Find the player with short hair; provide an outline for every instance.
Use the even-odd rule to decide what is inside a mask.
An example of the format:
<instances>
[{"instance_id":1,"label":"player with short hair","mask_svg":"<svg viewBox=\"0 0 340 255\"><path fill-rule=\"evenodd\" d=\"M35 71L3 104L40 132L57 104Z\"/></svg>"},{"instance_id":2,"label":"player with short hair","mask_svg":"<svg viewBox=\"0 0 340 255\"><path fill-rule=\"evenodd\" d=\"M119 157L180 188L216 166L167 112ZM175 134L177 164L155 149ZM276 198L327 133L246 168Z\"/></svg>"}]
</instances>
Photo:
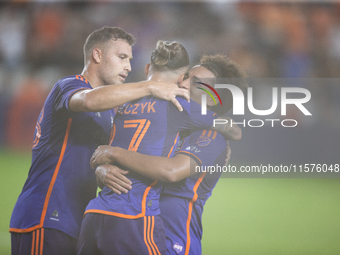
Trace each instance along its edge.
<instances>
[{"instance_id":1,"label":"player with short hair","mask_svg":"<svg viewBox=\"0 0 340 255\"><path fill-rule=\"evenodd\" d=\"M168 158L151 156L125 150L118 147L100 146L94 154L91 160L92 166L106 162L123 166L147 177L170 183L164 185L160 200L161 217L165 227L167 247L167 254L201 254L201 246L202 230L201 217L206 200L208 199L222 172L217 172L211 175L204 172L197 174L196 167L203 166L224 166L226 154L228 162L230 155L230 149L220 133L210 130L193 131L189 137L182 133L182 141L178 144L174 157ZM244 90L248 85L244 82L245 74L240 67L224 55L203 56L198 65L192 68L180 86L191 90L191 101L199 101L203 92L199 88L201 82L206 82L206 78L225 78L232 79L234 84ZM213 100L207 100L208 107L223 114L231 109L230 95L226 94L222 97L223 107L219 104L216 108ZM114 167L110 165L102 165L98 168L104 168L108 169ZM101 171L96 171L97 176L103 177Z\"/></svg>"},{"instance_id":2,"label":"player with short hair","mask_svg":"<svg viewBox=\"0 0 340 255\"><path fill-rule=\"evenodd\" d=\"M230 157L230 149L220 134L210 130L195 131L183 140L183 144L179 144L174 155L190 156L190 174L191 176L176 183L166 183L162 192L160 201L161 217L163 221L167 238L167 255L184 254L186 255L191 254L198 255L202 253L201 241L202 237L202 215L204 206L221 176L221 172L210 173L202 171L197 174L197 167L203 168L210 166L224 166L225 162L224 159L227 151L227 162ZM214 73L215 77L225 82L227 78L230 84L234 84L244 91L248 85L245 81L246 74L239 66L225 55L206 55L202 57L198 66L194 67L189 74L188 79L182 83L182 87L186 87L190 86L190 80L196 79L197 74L201 73L200 69L205 68ZM222 98L223 106L219 105L216 106L212 100L207 100L208 108L222 115L228 112L232 107L232 95L224 90L218 90L219 94ZM199 84L195 80L191 82L190 93L192 100L200 98L200 94L205 92L195 87ZM197 98L193 93L198 93Z\"/></svg>"},{"instance_id":3,"label":"player with short hair","mask_svg":"<svg viewBox=\"0 0 340 255\"><path fill-rule=\"evenodd\" d=\"M130 172L126 176L131 180L133 188L128 194L117 195L105 185L97 198L91 200L86 209L77 248L79 254L162 254L166 251L165 236L162 222L159 216L159 196L162 188L162 184L152 179L144 177L134 172ZM110 146L118 146L130 151L137 151L145 154L166 157L172 154L180 131L196 128L202 129L212 127L215 113L209 111L206 116L201 116L200 105L195 102L189 103L183 99L177 98L184 108L183 112L178 112L171 103L149 96L132 102L119 108L115 120L115 135ZM189 59L185 48L177 42L167 42L159 41L151 57L151 63L146 65L146 74L149 80L158 80L174 82L186 73L189 67Z\"/></svg>"},{"instance_id":4,"label":"player with short hair","mask_svg":"<svg viewBox=\"0 0 340 255\"><path fill-rule=\"evenodd\" d=\"M61 79L54 85L45 102L36 125L32 153L32 162L26 182L14 208L10 223L10 227L12 246L12 254L75 254L75 249L84 210L89 201L96 196L97 185L95 175L88 163L95 148L99 145L108 143L113 133L113 119L115 112L111 109L127 102L145 96L152 95L172 102L181 109L181 107L175 97L178 95L188 97L187 92L173 84L151 81L147 81L122 85L131 69L132 49L135 40L132 35L117 27L104 27L90 34L84 45L84 68L82 74L65 77Z\"/></svg>"}]
</instances>

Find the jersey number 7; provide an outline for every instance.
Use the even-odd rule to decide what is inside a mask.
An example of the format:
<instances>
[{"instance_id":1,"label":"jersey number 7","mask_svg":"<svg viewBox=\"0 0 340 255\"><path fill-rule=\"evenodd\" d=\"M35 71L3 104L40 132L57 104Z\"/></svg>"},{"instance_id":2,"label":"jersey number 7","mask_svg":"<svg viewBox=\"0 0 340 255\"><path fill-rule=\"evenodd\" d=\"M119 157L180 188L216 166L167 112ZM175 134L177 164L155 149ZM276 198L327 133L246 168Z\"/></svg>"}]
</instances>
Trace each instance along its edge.
<instances>
[{"instance_id":1,"label":"jersey number 7","mask_svg":"<svg viewBox=\"0 0 340 255\"><path fill-rule=\"evenodd\" d=\"M133 151L137 151L138 148L141 142L151 123L149 120L145 119L137 119L133 120L125 120L124 123L124 128L137 128L131 140L128 150Z\"/></svg>"}]
</instances>

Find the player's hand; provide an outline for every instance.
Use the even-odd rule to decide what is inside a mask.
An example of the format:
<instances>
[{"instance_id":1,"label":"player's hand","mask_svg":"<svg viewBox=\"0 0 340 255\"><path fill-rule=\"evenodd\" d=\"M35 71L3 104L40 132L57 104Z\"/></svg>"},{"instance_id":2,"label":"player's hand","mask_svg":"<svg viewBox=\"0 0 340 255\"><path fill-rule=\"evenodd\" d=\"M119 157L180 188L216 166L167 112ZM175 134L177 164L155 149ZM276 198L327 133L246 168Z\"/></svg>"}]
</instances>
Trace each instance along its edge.
<instances>
[{"instance_id":1,"label":"player's hand","mask_svg":"<svg viewBox=\"0 0 340 255\"><path fill-rule=\"evenodd\" d=\"M120 192L127 193L129 189L130 191L132 188L132 183L125 175L129 172L125 170L123 170L117 166L109 164L105 164L103 165L99 165L96 169L95 175L96 173L96 175L103 184L109 188L115 193L120 195L122 193Z\"/></svg>"},{"instance_id":2,"label":"player's hand","mask_svg":"<svg viewBox=\"0 0 340 255\"><path fill-rule=\"evenodd\" d=\"M188 90L181 88L180 88L175 84L160 82L153 82L151 88L151 93L154 97L165 100L170 101L177 107L179 111L183 111L182 107L176 98L176 96L180 96L185 98L189 103L190 99L190 98Z\"/></svg>"},{"instance_id":3,"label":"player's hand","mask_svg":"<svg viewBox=\"0 0 340 255\"><path fill-rule=\"evenodd\" d=\"M114 147L107 145L101 145L96 149L91 158L90 163L92 169L95 169L97 165L106 164L106 163L111 164L115 163L114 162L113 154L114 152Z\"/></svg>"},{"instance_id":4,"label":"player's hand","mask_svg":"<svg viewBox=\"0 0 340 255\"><path fill-rule=\"evenodd\" d=\"M225 162L225 166L227 166L230 159L231 151L230 146L229 148L229 143L227 140L227 150Z\"/></svg>"}]
</instances>

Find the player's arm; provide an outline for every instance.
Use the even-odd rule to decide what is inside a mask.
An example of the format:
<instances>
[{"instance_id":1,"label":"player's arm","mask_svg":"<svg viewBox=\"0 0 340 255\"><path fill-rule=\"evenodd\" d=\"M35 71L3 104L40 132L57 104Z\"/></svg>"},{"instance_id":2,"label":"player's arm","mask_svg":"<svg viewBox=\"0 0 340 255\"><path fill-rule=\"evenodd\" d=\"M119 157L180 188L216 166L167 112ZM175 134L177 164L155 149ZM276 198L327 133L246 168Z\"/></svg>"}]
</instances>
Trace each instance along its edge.
<instances>
[{"instance_id":1,"label":"player's arm","mask_svg":"<svg viewBox=\"0 0 340 255\"><path fill-rule=\"evenodd\" d=\"M93 155L91 159L91 166L94 167L99 164L100 169L96 168L96 175L104 175L104 168L107 172L111 164L119 164L140 174L146 177L166 182L175 182L187 177L190 176L191 168L198 164L188 156L180 154L176 155L172 158L168 158L164 157L147 155L136 152L126 150L119 147L114 147L104 145L106 146L100 146ZM106 163L110 164L102 165Z\"/></svg>"},{"instance_id":2,"label":"player's arm","mask_svg":"<svg viewBox=\"0 0 340 255\"><path fill-rule=\"evenodd\" d=\"M236 141L241 139L242 137L242 130L235 124L231 125L232 121L232 119L228 117L219 117L216 119L220 119L222 124L215 124L215 126L211 127L211 130L216 131L223 135L223 136L225 139L226 140Z\"/></svg>"},{"instance_id":3,"label":"player's arm","mask_svg":"<svg viewBox=\"0 0 340 255\"><path fill-rule=\"evenodd\" d=\"M199 165L196 161L187 155L183 154L176 154L173 158L169 158L157 156L153 156L141 154L140 153L126 150L119 147L104 146L100 146L93 155L91 159L91 166L94 167L99 164L106 163L112 164L117 163L122 165L140 174L149 178L165 182L176 182L196 173L194 168ZM228 147L229 155L227 152L227 158L230 159L230 148ZM96 171L96 175L101 174L97 170Z\"/></svg>"},{"instance_id":4,"label":"player's arm","mask_svg":"<svg viewBox=\"0 0 340 255\"><path fill-rule=\"evenodd\" d=\"M69 107L72 112L90 112L105 111L142 97L151 95L164 100L170 101L182 112L182 107L175 97L180 96L184 97L188 100L190 100L189 94L187 90L180 88L175 84L151 81L142 81L142 82L102 86L94 89L82 90L74 94L69 100Z\"/></svg>"}]
</instances>

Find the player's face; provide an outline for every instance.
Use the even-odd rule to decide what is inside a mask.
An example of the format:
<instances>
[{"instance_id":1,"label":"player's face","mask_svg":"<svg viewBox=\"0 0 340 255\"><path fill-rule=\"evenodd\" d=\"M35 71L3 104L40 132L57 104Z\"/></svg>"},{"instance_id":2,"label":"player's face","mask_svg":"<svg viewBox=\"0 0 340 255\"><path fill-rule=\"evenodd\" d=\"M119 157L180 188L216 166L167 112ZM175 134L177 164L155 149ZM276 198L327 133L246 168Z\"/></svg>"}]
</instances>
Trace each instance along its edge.
<instances>
[{"instance_id":1,"label":"player's face","mask_svg":"<svg viewBox=\"0 0 340 255\"><path fill-rule=\"evenodd\" d=\"M204 67L202 66L195 66L186 74L183 80L180 84L179 87L187 89L190 91L190 99L196 101L194 102L200 103L201 101L201 95L205 93L207 93L199 88L207 89L208 88L203 85L199 84L199 81L200 82L213 86L212 82L215 77L215 75L210 71ZM214 106L215 104L213 100L210 96L207 96L207 105L210 106Z\"/></svg>"},{"instance_id":2,"label":"player's face","mask_svg":"<svg viewBox=\"0 0 340 255\"><path fill-rule=\"evenodd\" d=\"M123 84L131 69L130 61L132 60L132 47L124 40L119 39L115 41L111 40L102 51L102 59L100 63L99 73L99 77L103 83L103 85L114 84Z\"/></svg>"}]
</instances>

